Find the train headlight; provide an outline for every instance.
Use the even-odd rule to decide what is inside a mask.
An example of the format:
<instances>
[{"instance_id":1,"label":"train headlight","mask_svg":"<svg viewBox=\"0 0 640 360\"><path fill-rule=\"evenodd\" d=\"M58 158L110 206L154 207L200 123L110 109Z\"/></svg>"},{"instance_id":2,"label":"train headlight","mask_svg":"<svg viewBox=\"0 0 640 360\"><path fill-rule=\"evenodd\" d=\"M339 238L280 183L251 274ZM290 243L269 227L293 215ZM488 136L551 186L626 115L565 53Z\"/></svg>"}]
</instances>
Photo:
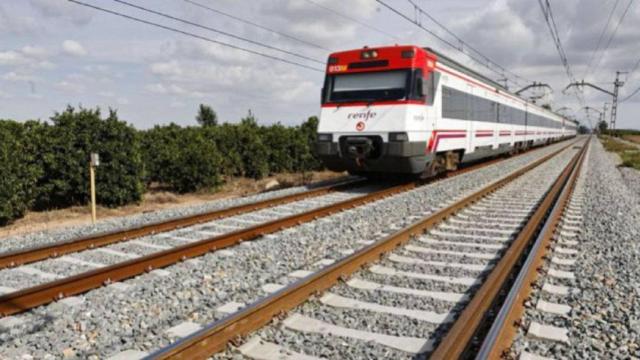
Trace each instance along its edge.
<instances>
[{"instance_id":1,"label":"train headlight","mask_svg":"<svg viewBox=\"0 0 640 360\"><path fill-rule=\"evenodd\" d=\"M320 142L332 142L332 134L330 133L320 133L318 134L317 135L317 141Z\"/></svg>"},{"instance_id":2,"label":"train headlight","mask_svg":"<svg viewBox=\"0 0 640 360\"><path fill-rule=\"evenodd\" d=\"M377 50L366 50L361 52L361 59L373 59L378 57L378 55L379 55Z\"/></svg>"},{"instance_id":3,"label":"train headlight","mask_svg":"<svg viewBox=\"0 0 640 360\"><path fill-rule=\"evenodd\" d=\"M389 133L389 141L398 142L405 142L409 140L408 138L408 134L403 132L397 132L395 133Z\"/></svg>"}]
</instances>

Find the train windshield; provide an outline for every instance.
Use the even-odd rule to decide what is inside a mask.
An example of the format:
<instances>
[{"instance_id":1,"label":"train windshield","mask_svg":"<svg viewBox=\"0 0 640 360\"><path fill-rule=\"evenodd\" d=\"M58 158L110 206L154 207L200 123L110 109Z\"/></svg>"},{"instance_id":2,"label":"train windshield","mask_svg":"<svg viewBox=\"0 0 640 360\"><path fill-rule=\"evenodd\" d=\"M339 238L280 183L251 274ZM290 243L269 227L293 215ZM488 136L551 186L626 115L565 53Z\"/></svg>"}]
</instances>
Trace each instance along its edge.
<instances>
[{"instance_id":1,"label":"train windshield","mask_svg":"<svg viewBox=\"0 0 640 360\"><path fill-rule=\"evenodd\" d=\"M328 77L325 86L328 90L328 102L370 101L389 100L397 100L407 98L410 81L410 76L411 72L407 70L345 74L335 75Z\"/></svg>"}]
</instances>

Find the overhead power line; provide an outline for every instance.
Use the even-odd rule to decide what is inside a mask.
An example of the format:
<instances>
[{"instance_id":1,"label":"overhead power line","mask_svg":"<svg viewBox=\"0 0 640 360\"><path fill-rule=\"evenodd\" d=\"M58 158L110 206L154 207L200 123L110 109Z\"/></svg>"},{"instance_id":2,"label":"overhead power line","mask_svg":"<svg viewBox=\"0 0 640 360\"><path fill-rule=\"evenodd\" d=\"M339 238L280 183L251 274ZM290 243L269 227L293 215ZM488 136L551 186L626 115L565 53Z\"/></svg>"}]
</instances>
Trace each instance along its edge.
<instances>
[{"instance_id":1,"label":"overhead power line","mask_svg":"<svg viewBox=\"0 0 640 360\"><path fill-rule=\"evenodd\" d=\"M640 93L640 87L639 87L632 93L620 101L621 103L626 101L632 98L637 94Z\"/></svg>"},{"instance_id":2,"label":"overhead power line","mask_svg":"<svg viewBox=\"0 0 640 360\"><path fill-rule=\"evenodd\" d=\"M213 39L186 31L161 24L139 18L119 12L111 10L77 0L66 0L76 4L121 17L137 22L164 29L170 31L202 40L219 45L235 49L274 60L303 68L319 72L324 72L323 69L311 66L294 61L250 49Z\"/></svg>"},{"instance_id":3,"label":"overhead power line","mask_svg":"<svg viewBox=\"0 0 640 360\"><path fill-rule=\"evenodd\" d=\"M603 49L602 53L595 65L594 67L598 72L598 67L602 61L612 41L615 37L620 26L624 20L630 8L634 1L635 0L630 0L627 6L618 21L611 35L608 40L606 45Z\"/></svg>"},{"instance_id":4,"label":"overhead power line","mask_svg":"<svg viewBox=\"0 0 640 360\"><path fill-rule=\"evenodd\" d=\"M557 26L549 0L538 0L543 16L555 46L560 59L570 83L575 83L576 80L571 68L570 64L562 43ZM583 107L585 102L582 94L576 88L574 94Z\"/></svg>"},{"instance_id":5,"label":"overhead power line","mask_svg":"<svg viewBox=\"0 0 640 360\"><path fill-rule=\"evenodd\" d=\"M326 62L302 55L257 41L256 41L221 30L176 17L168 14L157 11L121 0L112 0L112 1L134 8L163 17L180 22L213 32L239 40L244 41L259 46L300 58L306 60L321 64L325 64Z\"/></svg>"},{"instance_id":6,"label":"overhead power line","mask_svg":"<svg viewBox=\"0 0 640 360\"><path fill-rule=\"evenodd\" d=\"M397 40L399 38L387 32L360 20L356 18L347 15L339 11L319 3L313 0L306 0L307 2L334 14L342 18L356 23L371 30L375 31L388 37Z\"/></svg>"},{"instance_id":7,"label":"overhead power line","mask_svg":"<svg viewBox=\"0 0 640 360\"><path fill-rule=\"evenodd\" d=\"M457 45L439 35L434 31L426 27L417 21L413 19L387 3L381 0L375 0L389 10L406 20L412 23L424 31L455 50L465 55L473 61L485 67L491 71L502 77L506 77L505 72L507 72L504 67L503 67L484 56L485 60L489 60L491 62L487 62L480 60L475 56L464 51L463 45ZM533 82L520 76L514 74L516 78L522 79L528 82ZM490 66L490 64L496 65L501 71L496 70L494 67ZM519 82L515 81L513 82L517 83Z\"/></svg>"},{"instance_id":8,"label":"overhead power line","mask_svg":"<svg viewBox=\"0 0 640 360\"><path fill-rule=\"evenodd\" d=\"M619 3L619 0L616 0L614 5L609 15L606 23L601 32L595 49L591 54L588 64L587 68L584 73L583 78L588 74L589 74L590 69L596 54L600 48L601 43L607 30L612 19L616 9Z\"/></svg>"},{"instance_id":9,"label":"overhead power line","mask_svg":"<svg viewBox=\"0 0 640 360\"><path fill-rule=\"evenodd\" d=\"M629 79L640 66L640 57L632 69L627 75L625 79L625 81Z\"/></svg>"},{"instance_id":10,"label":"overhead power line","mask_svg":"<svg viewBox=\"0 0 640 360\"><path fill-rule=\"evenodd\" d=\"M514 77L523 80L527 82L533 82L510 71L501 65L497 63L462 39L445 25L439 21L432 15L426 11L413 0L407 0L415 9L418 13L424 15L430 20L441 28L458 42L458 50L464 53L464 49L468 49L475 53L479 57L486 63L499 69L502 73L501 76L505 73L511 74Z\"/></svg>"},{"instance_id":11,"label":"overhead power line","mask_svg":"<svg viewBox=\"0 0 640 360\"><path fill-rule=\"evenodd\" d=\"M184 0L184 1L193 5L201 8L235 20L261 29L278 35L285 38L304 44L308 46L327 51L331 51L331 49L328 49L322 46L299 38L276 30L248 20L239 17L231 14L197 2L190 0Z\"/></svg>"}]
</instances>

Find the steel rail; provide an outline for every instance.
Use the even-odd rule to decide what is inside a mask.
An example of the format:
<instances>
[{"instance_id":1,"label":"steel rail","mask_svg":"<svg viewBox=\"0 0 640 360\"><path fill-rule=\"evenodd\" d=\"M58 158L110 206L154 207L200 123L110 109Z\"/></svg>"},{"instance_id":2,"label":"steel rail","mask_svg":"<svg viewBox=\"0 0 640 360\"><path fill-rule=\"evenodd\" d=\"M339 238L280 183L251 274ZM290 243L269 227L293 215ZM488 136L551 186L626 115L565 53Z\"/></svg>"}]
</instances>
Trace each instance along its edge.
<instances>
[{"instance_id":1,"label":"steel rail","mask_svg":"<svg viewBox=\"0 0 640 360\"><path fill-rule=\"evenodd\" d=\"M468 348L482 323L490 311L516 269L518 261L522 258L529 245L535 240L540 228L545 222L550 211L558 200L563 190L569 182L571 175L583 160L588 143L585 143L580 151L573 158L569 164L562 172L546 195L541 203L513 242L454 323L443 339L431 355L429 359L459 359Z\"/></svg>"},{"instance_id":2,"label":"steel rail","mask_svg":"<svg viewBox=\"0 0 640 360\"><path fill-rule=\"evenodd\" d=\"M193 215L155 222L127 229L105 232L58 242L0 253L0 270L32 263L73 253L106 246L120 242L158 233L166 232L203 223L260 210L301 200L324 195L336 191L342 191L366 182L366 180L359 180L351 181L347 180L336 184L326 186L296 194L292 194L274 198ZM444 177L452 177L505 160L501 158L495 158L484 162L475 164L444 174ZM520 156L536 148L532 148L515 156Z\"/></svg>"},{"instance_id":3,"label":"steel rail","mask_svg":"<svg viewBox=\"0 0 640 360\"><path fill-rule=\"evenodd\" d=\"M133 228L102 233L74 239L17 250L0 254L0 269L18 266L89 249L101 247L128 240L158 233L170 231L185 227L267 208L343 190L365 182L365 180L356 180L322 187L300 193L288 195L218 210L147 224Z\"/></svg>"},{"instance_id":4,"label":"steel rail","mask_svg":"<svg viewBox=\"0 0 640 360\"><path fill-rule=\"evenodd\" d=\"M542 267L546 255L550 248L550 244L575 189L586 154L586 149L579 163L574 169L567 184L564 188L537 237L533 246L527 258L507 296L498 314L486 336L476 358L480 360L502 358L508 352L520 326L525 309L524 305L536 284L538 276L538 270Z\"/></svg>"},{"instance_id":5,"label":"steel rail","mask_svg":"<svg viewBox=\"0 0 640 360\"><path fill-rule=\"evenodd\" d=\"M343 201L253 226L221 235L190 243L123 262L74 275L66 278L49 282L0 296L0 314L5 316L17 313L73 295L79 294L114 282L126 279L191 258L234 245L240 242L253 239L342 211L349 209L399 193L407 191L418 186L418 181L395 186Z\"/></svg>"},{"instance_id":6,"label":"steel rail","mask_svg":"<svg viewBox=\"0 0 640 360\"><path fill-rule=\"evenodd\" d=\"M228 343L255 330L268 323L275 317L307 301L309 297L330 288L340 279L344 279L367 264L376 261L384 254L391 251L422 233L431 229L456 213L490 194L550 159L574 144L572 144L547 155L524 167L443 209L423 219L360 250L355 253L304 278L260 300L240 311L226 317L179 341L148 356L147 359L205 359L217 352L224 350Z\"/></svg>"}]
</instances>

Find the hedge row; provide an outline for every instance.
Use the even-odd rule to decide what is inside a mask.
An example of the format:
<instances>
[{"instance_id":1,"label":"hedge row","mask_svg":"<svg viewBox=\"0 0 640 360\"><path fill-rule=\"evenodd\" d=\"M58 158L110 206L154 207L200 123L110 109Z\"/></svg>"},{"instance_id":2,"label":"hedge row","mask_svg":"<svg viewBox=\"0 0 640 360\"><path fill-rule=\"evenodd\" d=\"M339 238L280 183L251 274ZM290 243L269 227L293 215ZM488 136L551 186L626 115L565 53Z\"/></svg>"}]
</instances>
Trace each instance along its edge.
<instances>
[{"instance_id":1,"label":"hedge row","mask_svg":"<svg viewBox=\"0 0 640 360\"><path fill-rule=\"evenodd\" d=\"M8 120L0 120L0 224L4 224L23 215L27 209L43 210L86 204L89 200L89 186L88 161L90 152L100 153L101 163L96 173L97 200L101 205L113 207L140 201L146 186L156 182L172 191L183 193L217 187L228 177L244 176L257 179L271 174L283 172L301 172L319 169L320 164L311 151L317 128L317 119L313 117L298 127L286 127L281 125L259 126L251 113L239 123L217 125L213 121L202 127L157 126L149 130L139 131L119 119L115 111L109 111L108 117L103 118L100 110L68 107L64 112L54 114L49 123L34 121L19 123Z\"/></svg>"}]
</instances>

